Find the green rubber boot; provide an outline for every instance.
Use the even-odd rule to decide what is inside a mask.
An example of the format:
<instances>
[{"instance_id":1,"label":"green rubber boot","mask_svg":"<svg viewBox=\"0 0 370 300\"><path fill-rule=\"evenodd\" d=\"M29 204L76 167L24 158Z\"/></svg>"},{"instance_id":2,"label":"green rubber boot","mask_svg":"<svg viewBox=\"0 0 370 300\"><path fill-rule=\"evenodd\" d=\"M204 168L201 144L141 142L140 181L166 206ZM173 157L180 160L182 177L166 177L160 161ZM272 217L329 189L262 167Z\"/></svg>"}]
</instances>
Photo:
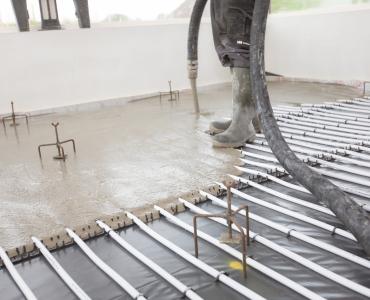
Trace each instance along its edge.
<instances>
[{"instance_id":1,"label":"green rubber boot","mask_svg":"<svg viewBox=\"0 0 370 300\"><path fill-rule=\"evenodd\" d=\"M210 123L209 128L209 133L212 135L218 134L223 132L227 130L231 124L232 120L227 120L221 121L221 120L219 121L214 121Z\"/></svg>"},{"instance_id":2,"label":"green rubber boot","mask_svg":"<svg viewBox=\"0 0 370 300\"><path fill-rule=\"evenodd\" d=\"M214 147L232 148L241 147L247 142L253 142L256 136L252 121L256 116L256 111L255 104L252 97L249 69L245 68L232 68L232 74L233 78L232 82L233 102L233 114L231 124L224 132L217 134L213 137L213 143Z\"/></svg>"},{"instance_id":3,"label":"green rubber boot","mask_svg":"<svg viewBox=\"0 0 370 300\"><path fill-rule=\"evenodd\" d=\"M231 120L218 121L214 121L210 123L209 128L209 134L214 135L221 133L227 130L231 124L232 120L230 119ZM256 116L252 121L254 129L256 133L262 133L262 129L260 121L258 117Z\"/></svg>"}]
</instances>

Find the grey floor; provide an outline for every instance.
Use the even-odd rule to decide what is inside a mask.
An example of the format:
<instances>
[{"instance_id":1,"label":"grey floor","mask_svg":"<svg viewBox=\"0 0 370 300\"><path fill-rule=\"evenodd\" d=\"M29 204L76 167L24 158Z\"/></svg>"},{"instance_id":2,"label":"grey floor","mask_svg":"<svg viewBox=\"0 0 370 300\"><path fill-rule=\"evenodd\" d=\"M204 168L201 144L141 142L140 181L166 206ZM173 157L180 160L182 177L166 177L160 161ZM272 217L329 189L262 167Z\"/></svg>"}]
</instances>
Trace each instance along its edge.
<instances>
[{"instance_id":1,"label":"grey floor","mask_svg":"<svg viewBox=\"0 0 370 300\"><path fill-rule=\"evenodd\" d=\"M115 107L104 108L98 111L78 112L31 117L29 131L23 122L16 130L8 126L6 132L0 127L0 204L0 246L7 248L17 246L28 242L31 235L42 237L58 232L66 226L71 227L84 224L92 219L120 211L148 205L168 197L184 193L212 183L222 178L224 174L233 172L233 166L240 156L236 150L220 150L212 148L210 137L204 133L210 120L229 116L231 109L230 87L210 89L199 94L203 113L198 117L192 113L192 100L190 94L183 94L179 103L169 102L165 99L160 104L159 99L150 99ZM341 86L320 84L284 82L272 82L269 86L272 101L286 103L314 103L358 96L360 92L355 89ZM38 157L37 150L38 144L54 142L54 134L50 122L60 121L60 139L75 138L77 143L77 155L73 154L71 147L67 146L68 159L65 163L51 159L57 150L53 148L45 150L42 162Z\"/></svg>"}]
</instances>

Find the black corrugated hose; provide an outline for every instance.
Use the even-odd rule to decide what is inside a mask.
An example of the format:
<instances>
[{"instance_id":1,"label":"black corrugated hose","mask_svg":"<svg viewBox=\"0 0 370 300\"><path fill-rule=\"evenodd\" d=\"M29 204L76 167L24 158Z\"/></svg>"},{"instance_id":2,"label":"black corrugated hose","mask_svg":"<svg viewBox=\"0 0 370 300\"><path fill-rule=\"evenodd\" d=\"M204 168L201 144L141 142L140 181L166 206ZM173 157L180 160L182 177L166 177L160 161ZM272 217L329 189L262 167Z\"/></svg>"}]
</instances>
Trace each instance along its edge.
<instances>
[{"instance_id":1,"label":"black corrugated hose","mask_svg":"<svg viewBox=\"0 0 370 300\"><path fill-rule=\"evenodd\" d=\"M200 111L197 90L197 86L196 82L198 75L198 39L201 21L204 10L208 0L196 0L192 13L189 26L188 43L188 74L191 84L193 94L194 104L194 109L197 115Z\"/></svg>"}]
</instances>

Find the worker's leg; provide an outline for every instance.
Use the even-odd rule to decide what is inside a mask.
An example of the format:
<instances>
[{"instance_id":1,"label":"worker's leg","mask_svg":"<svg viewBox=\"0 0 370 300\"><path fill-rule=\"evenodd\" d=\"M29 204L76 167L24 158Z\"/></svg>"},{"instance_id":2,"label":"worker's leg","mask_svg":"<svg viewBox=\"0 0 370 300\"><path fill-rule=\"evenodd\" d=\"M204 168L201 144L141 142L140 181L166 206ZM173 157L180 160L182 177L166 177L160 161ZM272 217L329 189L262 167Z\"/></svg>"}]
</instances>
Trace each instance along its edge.
<instances>
[{"instance_id":1,"label":"worker's leg","mask_svg":"<svg viewBox=\"0 0 370 300\"><path fill-rule=\"evenodd\" d=\"M215 147L238 147L243 146L245 142L252 142L255 138L255 131L252 122L256 115L256 111L255 104L252 97L251 90L250 76L249 69L245 68L232 68L232 75L233 111L232 121L227 130L222 133L218 134L213 137L213 142Z\"/></svg>"},{"instance_id":2,"label":"worker's leg","mask_svg":"<svg viewBox=\"0 0 370 300\"><path fill-rule=\"evenodd\" d=\"M211 0L211 17L214 42L216 51L223 66L228 67L240 67L249 68L250 38L250 32L252 21L255 0Z\"/></svg>"},{"instance_id":3,"label":"worker's leg","mask_svg":"<svg viewBox=\"0 0 370 300\"><path fill-rule=\"evenodd\" d=\"M254 7L254 0L212 0L211 5L211 11L212 25L215 47L222 65L226 67L237 68L241 68L245 71L240 70L240 74L249 72L249 57L250 35L250 28L252 20L252 16ZM218 134L223 132L231 126L232 122L223 120L211 122L209 127L211 134ZM238 77L239 70L233 73L233 85L237 82L242 82L248 85L250 91L250 82L248 73L248 80L244 80ZM235 96L238 92L233 88L233 119L235 116L235 111L238 104ZM256 125L256 130L260 131L257 118L254 122ZM241 90L244 87L240 86ZM243 94L243 92L238 93Z\"/></svg>"}]
</instances>

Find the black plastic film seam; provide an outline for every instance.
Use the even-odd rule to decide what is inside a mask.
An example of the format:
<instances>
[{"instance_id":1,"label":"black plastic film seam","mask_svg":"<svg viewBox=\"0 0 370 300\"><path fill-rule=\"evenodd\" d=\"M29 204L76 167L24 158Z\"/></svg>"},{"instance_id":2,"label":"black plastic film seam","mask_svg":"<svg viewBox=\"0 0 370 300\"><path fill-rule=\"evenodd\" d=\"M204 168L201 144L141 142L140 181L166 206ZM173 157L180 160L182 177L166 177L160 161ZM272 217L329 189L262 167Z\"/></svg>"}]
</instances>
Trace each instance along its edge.
<instances>
[{"instance_id":1,"label":"black plastic film seam","mask_svg":"<svg viewBox=\"0 0 370 300\"><path fill-rule=\"evenodd\" d=\"M258 0L255 5L251 33L251 68L252 90L257 105L257 109L263 128L265 136L274 154L285 169L320 201L326 204L336 215L341 222L352 232L364 249L366 253L370 256L370 219L367 213L361 207L339 188L321 175L312 170L304 163L300 161L286 143L281 133L274 117L267 88L265 71L264 52L266 25L269 7L270 7L270 0Z\"/></svg>"}]
</instances>

